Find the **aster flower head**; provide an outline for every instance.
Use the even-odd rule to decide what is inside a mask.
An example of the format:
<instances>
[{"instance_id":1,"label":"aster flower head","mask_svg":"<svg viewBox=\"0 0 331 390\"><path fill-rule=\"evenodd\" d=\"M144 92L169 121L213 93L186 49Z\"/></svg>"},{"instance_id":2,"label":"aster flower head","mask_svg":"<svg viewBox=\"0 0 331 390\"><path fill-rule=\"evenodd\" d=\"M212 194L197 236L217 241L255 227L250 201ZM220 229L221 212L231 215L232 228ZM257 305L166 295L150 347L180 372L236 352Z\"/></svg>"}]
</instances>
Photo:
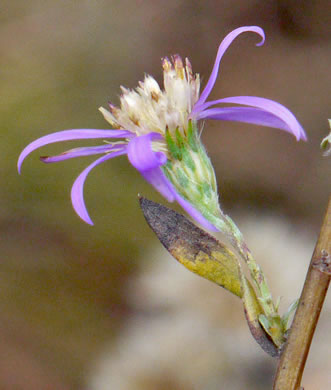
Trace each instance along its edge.
<instances>
[{"instance_id":1,"label":"aster flower head","mask_svg":"<svg viewBox=\"0 0 331 390\"><path fill-rule=\"evenodd\" d=\"M98 146L74 148L56 156L40 158L45 163L57 162L72 158L90 155L102 155L80 173L72 186L71 197L73 206L77 214L87 223L93 224L86 208L83 196L83 188L86 177L94 167L112 158L126 154L130 162L154 188L170 202L176 201L197 221L209 230L220 230L220 212L216 181L214 171L200 139L201 122L206 119L244 122L281 129L293 134L297 140L306 139L305 132L292 113L282 105L269 99L251 96L238 96L209 101L207 99L216 81L222 56L235 38L243 32L253 32L261 36L261 41L256 45L261 46L265 39L263 30L255 26L238 28L227 35L219 47L211 75L200 96L200 79L198 74L194 74L189 59L183 60L178 55L162 59L164 83L163 91L153 77L147 75L135 90L130 90L123 87L119 107L109 103L109 110L100 107L101 113L114 129L109 130L91 129L66 130L47 135L32 142L22 151L18 161L19 172L23 161L33 150L48 144L63 141L81 139L103 139L107 142ZM219 106L226 103L236 106Z\"/></svg>"}]
</instances>

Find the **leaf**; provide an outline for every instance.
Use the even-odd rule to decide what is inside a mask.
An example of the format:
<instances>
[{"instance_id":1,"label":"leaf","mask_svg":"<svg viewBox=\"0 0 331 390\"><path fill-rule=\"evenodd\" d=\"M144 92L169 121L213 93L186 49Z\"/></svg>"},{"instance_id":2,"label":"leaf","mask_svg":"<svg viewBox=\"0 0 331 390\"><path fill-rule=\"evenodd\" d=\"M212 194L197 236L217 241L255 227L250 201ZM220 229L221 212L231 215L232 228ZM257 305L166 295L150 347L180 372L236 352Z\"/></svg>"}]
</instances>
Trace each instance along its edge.
<instances>
[{"instance_id":1,"label":"leaf","mask_svg":"<svg viewBox=\"0 0 331 390\"><path fill-rule=\"evenodd\" d=\"M140 199L140 205L147 222L169 253L189 270L221 286L241 298L242 294L241 280L238 260L235 254L228 248L213 237L196 226L183 216L172 210L164 206L142 197Z\"/></svg>"}]
</instances>

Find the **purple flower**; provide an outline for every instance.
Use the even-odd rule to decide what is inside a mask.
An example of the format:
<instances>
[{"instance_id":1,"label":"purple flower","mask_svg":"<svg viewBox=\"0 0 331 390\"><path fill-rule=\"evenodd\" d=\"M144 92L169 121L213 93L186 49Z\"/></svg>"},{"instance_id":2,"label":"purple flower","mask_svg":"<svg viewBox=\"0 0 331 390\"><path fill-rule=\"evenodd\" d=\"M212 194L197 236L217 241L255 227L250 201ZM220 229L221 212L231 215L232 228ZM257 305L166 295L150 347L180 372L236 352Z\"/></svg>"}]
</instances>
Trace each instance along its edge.
<instances>
[{"instance_id":1,"label":"purple flower","mask_svg":"<svg viewBox=\"0 0 331 390\"><path fill-rule=\"evenodd\" d=\"M263 30L255 26L238 28L227 35L220 44L213 69L206 86L199 96L200 80L198 74L193 74L190 62L186 58L185 65L179 56L172 57L172 62L167 58L163 59L164 79L164 90L161 90L156 80L147 74L136 90L121 89L123 93L120 99L120 108L110 104L110 111L100 108L101 112L114 129L110 130L88 129L66 130L47 135L32 142L23 150L18 160L19 173L23 160L34 150L45 145L62 141L81 139L100 139L107 140L105 144L92 147L82 147L69 150L59 155L50 157L40 157L43 162L50 163L88 155L103 155L82 171L72 186L71 197L73 206L77 214L86 222L93 225L86 208L83 196L83 188L86 177L94 167L112 158L126 154L130 162L154 188L158 191L170 202L177 201L192 217L209 230L218 230L212 217L209 208L218 209L216 183L212 167L208 165L208 157L197 158L187 153L190 143L190 128L196 142L191 148L205 154L198 135L198 121L208 119L244 122L281 129L293 134L297 140L306 140L305 132L292 113L279 103L263 98L251 96L239 96L207 101L218 75L221 58L234 39L243 32L256 32L262 39L256 46L262 45L265 39ZM207 202L202 191L208 184L214 193ZM171 171L174 161L177 165L175 171L181 175L177 181ZM203 179L206 171L209 176L208 183L196 182ZM201 166L201 161L207 161L207 168ZM219 107L223 103L236 105ZM194 196L189 194L192 188L196 192ZM189 182L197 185L193 188ZM183 171L187 177L183 179Z\"/></svg>"}]
</instances>

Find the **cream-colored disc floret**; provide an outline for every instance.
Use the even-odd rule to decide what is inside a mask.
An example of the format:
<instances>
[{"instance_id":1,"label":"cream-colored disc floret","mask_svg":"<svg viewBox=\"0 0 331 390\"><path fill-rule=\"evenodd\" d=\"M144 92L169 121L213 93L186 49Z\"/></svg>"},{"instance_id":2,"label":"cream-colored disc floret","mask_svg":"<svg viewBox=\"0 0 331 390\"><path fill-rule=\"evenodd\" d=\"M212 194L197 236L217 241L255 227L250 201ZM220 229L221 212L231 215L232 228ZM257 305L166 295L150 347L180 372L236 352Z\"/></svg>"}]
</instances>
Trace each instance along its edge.
<instances>
[{"instance_id":1,"label":"cream-colored disc floret","mask_svg":"<svg viewBox=\"0 0 331 390\"><path fill-rule=\"evenodd\" d=\"M176 55L172 59L172 61L165 57L162 62L163 68L164 86L164 90L161 90L156 80L151 75L146 75L143 82L139 82L139 86L135 90L131 90L121 87L122 93L120 100L120 108L110 104L110 112L102 107L99 109L102 113L107 121L115 128L128 130L134 133L138 136L154 132L164 135L167 128L173 135L177 127L184 135L188 124L190 114L193 106L199 98L200 80L198 74L193 75L191 64L187 58L184 65L182 59Z\"/></svg>"}]
</instances>

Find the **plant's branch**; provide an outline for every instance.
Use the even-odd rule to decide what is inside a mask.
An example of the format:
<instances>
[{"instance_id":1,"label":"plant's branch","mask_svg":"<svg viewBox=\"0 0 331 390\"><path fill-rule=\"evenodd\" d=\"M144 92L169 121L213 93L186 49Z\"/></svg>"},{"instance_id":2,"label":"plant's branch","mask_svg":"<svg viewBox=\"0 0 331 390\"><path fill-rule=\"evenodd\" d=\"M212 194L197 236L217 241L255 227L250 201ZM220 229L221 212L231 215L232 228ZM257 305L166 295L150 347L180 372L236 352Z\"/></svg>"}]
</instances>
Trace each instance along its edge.
<instances>
[{"instance_id":1,"label":"plant's branch","mask_svg":"<svg viewBox=\"0 0 331 390\"><path fill-rule=\"evenodd\" d=\"M274 390L296 390L300 389L300 384L311 343L331 278L331 197L330 197L327 210L324 219L318 240L313 254L295 316L292 324L287 342L281 355L273 387Z\"/></svg>"}]
</instances>

